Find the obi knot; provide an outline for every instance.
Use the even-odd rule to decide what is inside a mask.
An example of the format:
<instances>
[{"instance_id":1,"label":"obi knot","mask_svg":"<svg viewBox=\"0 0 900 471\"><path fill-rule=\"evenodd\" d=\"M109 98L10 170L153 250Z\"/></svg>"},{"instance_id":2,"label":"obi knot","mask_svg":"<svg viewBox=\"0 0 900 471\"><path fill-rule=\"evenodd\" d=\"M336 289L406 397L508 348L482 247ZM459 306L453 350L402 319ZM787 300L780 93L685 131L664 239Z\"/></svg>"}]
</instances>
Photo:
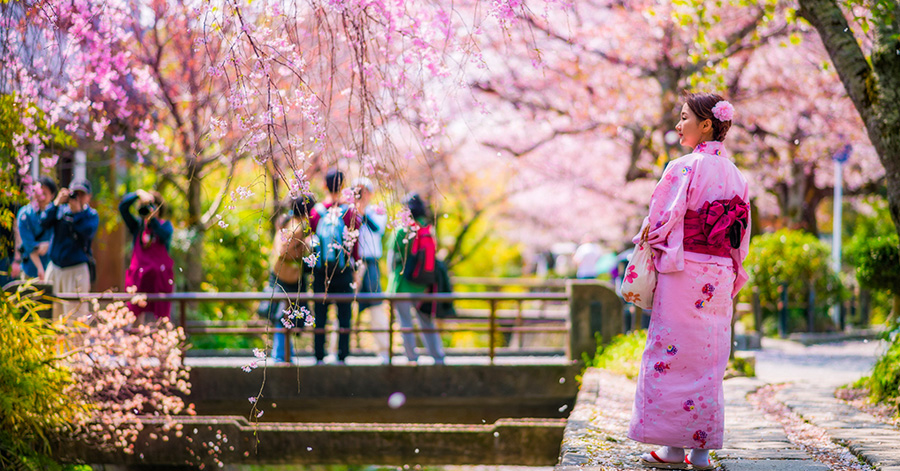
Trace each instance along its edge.
<instances>
[{"instance_id":1,"label":"obi knot","mask_svg":"<svg viewBox=\"0 0 900 471\"><path fill-rule=\"evenodd\" d=\"M749 206L740 197L736 196L730 200L719 200L704 203L697 211L689 210L685 213L684 228L684 250L712 255L729 257L731 248L739 248L740 243L747 228L749 211Z\"/></svg>"}]
</instances>

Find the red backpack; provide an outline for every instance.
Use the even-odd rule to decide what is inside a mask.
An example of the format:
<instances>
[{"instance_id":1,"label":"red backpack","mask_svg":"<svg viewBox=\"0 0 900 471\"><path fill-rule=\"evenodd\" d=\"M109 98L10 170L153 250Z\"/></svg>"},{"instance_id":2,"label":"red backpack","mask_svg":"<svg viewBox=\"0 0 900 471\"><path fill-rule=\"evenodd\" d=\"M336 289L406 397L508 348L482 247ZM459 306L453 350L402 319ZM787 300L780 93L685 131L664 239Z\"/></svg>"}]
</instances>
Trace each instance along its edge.
<instances>
[{"instance_id":1,"label":"red backpack","mask_svg":"<svg viewBox=\"0 0 900 471\"><path fill-rule=\"evenodd\" d=\"M409 249L403 271L403 276L410 282L422 285L433 285L436 281L436 276L435 272L436 264L436 242L432 232L432 225L419 228L415 237L409 245Z\"/></svg>"}]
</instances>

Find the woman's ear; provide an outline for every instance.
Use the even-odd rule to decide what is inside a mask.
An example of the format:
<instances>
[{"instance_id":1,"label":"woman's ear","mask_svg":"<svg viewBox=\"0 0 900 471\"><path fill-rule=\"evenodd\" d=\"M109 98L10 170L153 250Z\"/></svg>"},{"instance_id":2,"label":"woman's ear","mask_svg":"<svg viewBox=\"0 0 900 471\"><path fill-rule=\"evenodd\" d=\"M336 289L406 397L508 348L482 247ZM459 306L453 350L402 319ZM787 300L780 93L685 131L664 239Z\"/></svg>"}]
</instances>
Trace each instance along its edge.
<instances>
[{"instance_id":1,"label":"woman's ear","mask_svg":"<svg viewBox=\"0 0 900 471\"><path fill-rule=\"evenodd\" d=\"M703 134L710 133L711 133L713 128L712 124L711 119L707 119L700 123L700 129Z\"/></svg>"}]
</instances>

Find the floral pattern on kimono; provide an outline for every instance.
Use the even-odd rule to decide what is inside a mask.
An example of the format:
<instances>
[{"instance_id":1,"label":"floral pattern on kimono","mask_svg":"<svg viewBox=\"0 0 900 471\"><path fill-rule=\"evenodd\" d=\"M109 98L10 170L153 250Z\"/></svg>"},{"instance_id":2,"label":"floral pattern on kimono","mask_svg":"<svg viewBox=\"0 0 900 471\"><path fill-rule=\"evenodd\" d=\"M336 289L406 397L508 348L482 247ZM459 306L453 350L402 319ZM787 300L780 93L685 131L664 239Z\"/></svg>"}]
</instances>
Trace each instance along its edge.
<instances>
[{"instance_id":1,"label":"floral pattern on kimono","mask_svg":"<svg viewBox=\"0 0 900 471\"><path fill-rule=\"evenodd\" d=\"M684 215L689 209L695 211L708 202L738 197L748 202L749 190L746 179L728 158L720 142L707 142L698 147L695 152L672 161L666 169L651 198L649 214L641 229L650 226L648 241L657 254L655 263L659 273L647 341L642 360L631 423L628 437L641 442L687 448L717 449L722 447L724 435L724 396L722 385L730 347L733 298L748 279L742 264L749 250L749 231L744 232L739 248L730 250L731 258L684 251Z\"/></svg>"}]
</instances>

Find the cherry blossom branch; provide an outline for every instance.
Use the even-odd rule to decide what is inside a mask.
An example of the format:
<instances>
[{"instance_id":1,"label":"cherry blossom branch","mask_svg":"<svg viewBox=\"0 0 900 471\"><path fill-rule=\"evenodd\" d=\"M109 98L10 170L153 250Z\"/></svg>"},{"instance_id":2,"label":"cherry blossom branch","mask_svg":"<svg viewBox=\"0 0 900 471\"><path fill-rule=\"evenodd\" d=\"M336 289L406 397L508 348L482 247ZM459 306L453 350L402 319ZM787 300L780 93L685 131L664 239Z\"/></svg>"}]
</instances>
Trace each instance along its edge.
<instances>
[{"instance_id":1,"label":"cherry blossom branch","mask_svg":"<svg viewBox=\"0 0 900 471\"><path fill-rule=\"evenodd\" d=\"M560 136L569 135L574 135L591 132L602 126L609 126L609 123L597 122L591 122L577 128L561 129L556 129L549 135L536 141L521 149L513 149L511 145L507 145L490 142L482 142L482 144L489 148L502 151L510 154L515 157L521 157L534 151L545 144L555 139Z\"/></svg>"}]
</instances>

